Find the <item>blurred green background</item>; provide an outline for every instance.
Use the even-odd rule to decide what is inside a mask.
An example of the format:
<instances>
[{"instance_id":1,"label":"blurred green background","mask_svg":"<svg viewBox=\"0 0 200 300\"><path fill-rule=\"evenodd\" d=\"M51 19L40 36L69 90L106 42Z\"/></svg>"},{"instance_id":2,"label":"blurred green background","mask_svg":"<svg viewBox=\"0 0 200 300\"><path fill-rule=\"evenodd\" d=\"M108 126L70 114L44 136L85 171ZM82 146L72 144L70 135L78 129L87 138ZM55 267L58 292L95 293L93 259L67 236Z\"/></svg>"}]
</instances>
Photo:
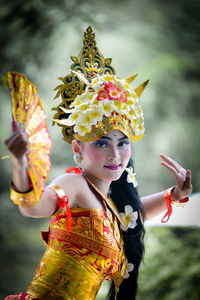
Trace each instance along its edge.
<instances>
[{"instance_id":1,"label":"blurred green background","mask_svg":"<svg viewBox=\"0 0 200 300\"><path fill-rule=\"evenodd\" d=\"M68 74L71 63L70 56L76 56L82 47L83 33L90 24L96 34L97 46L104 56L113 58L112 64L115 68L118 76L123 78L138 73L139 75L134 84L135 87L145 80L150 78L150 82L141 99L144 112L146 133L143 139L133 145L133 154L139 187L141 196L162 190L174 184L173 178L161 167L159 155L161 152L171 156L186 168L191 168L193 175L193 184L194 192L199 192L200 164L200 111L199 98L200 58L199 43L200 37L199 2L194 0L122 0L83 1L79 0L38 0L4 1L0 0L0 7L0 65L1 79L5 71L17 71L25 74L38 88L38 92L47 115L47 124L54 143L51 156L52 166L48 182L65 171L69 166L73 165L71 147L62 140L61 130L57 126L51 127L53 113L50 108L59 104L60 100L53 100L55 93L52 89L60 84L58 77ZM148 227L146 237L146 255L141 270L138 300L193 300L200 299L200 227L168 227ZM0 240L1 244L0 279L0 299L8 294L25 290L45 249L40 237L40 230L48 229L48 220L24 218L20 215L16 206L9 201L9 184L11 176L10 160L1 160L0 185L1 190L0 199ZM0 117L0 156L7 155L3 140L11 133L11 107L9 94L0 81L1 104ZM103 292L98 299L105 299ZM192 214L187 217L192 220Z\"/></svg>"}]
</instances>

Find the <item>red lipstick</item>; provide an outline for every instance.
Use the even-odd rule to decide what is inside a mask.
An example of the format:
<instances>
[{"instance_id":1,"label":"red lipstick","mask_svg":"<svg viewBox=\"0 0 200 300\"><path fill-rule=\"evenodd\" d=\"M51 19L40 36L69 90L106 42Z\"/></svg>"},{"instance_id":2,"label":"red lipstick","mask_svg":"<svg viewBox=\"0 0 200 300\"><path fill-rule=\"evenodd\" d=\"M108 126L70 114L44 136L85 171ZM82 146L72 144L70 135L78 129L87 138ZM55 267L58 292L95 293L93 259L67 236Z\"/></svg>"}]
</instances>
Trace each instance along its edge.
<instances>
[{"instance_id":1,"label":"red lipstick","mask_svg":"<svg viewBox=\"0 0 200 300\"><path fill-rule=\"evenodd\" d=\"M104 166L107 168L111 170L118 170L119 169L121 165L119 164L112 164L114 165L110 165Z\"/></svg>"}]
</instances>

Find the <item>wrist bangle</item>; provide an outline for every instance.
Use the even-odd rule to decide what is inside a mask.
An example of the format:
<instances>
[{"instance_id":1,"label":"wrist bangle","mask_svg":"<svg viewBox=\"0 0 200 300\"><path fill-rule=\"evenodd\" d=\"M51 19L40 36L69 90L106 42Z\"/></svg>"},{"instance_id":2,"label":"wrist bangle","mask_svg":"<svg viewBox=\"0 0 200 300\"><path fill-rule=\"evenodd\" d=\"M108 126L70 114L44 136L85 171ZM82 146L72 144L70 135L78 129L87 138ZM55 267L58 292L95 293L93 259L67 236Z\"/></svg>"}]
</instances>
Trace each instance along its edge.
<instances>
[{"instance_id":1,"label":"wrist bangle","mask_svg":"<svg viewBox=\"0 0 200 300\"><path fill-rule=\"evenodd\" d=\"M177 204L177 206L182 206L182 208L185 204L185 203L189 201L189 197L185 197L185 198L178 200L177 201L172 199L172 201L171 199L172 204Z\"/></svg>"},{"instance_id":2,"label":"wrist bangle","mask_svg":"<svg viewBox=\"0 0 200 300\"><path fill-rule=\"evenodd\" d=\"M163 223L169 222L168 221L171 215L172 211L172 204L176 204L178 206L184 206L184 204L190 200L188 199L190 198L186 197L177 201L173 200L172 195L172 191L173 191L175 187L172 187L170 188L164 192L164 196L166 204L167 211L161 220L162 224Z\"/></svg>"},{"instance_id":3,"label":"wrist bangle","mask_svg":"<svg viewBox=\"0 0 200 300\"><path fill-rule=\"evenodd\" d=\"M13 202L15 204L19 206L24 207L32 204L32 208L35 205L36 201L36 197L35 193L33 189L30 191L26 193L20 193L15 191L12 183L11 181L10 194L10 198Z\"/></svg>"}]
</instances>

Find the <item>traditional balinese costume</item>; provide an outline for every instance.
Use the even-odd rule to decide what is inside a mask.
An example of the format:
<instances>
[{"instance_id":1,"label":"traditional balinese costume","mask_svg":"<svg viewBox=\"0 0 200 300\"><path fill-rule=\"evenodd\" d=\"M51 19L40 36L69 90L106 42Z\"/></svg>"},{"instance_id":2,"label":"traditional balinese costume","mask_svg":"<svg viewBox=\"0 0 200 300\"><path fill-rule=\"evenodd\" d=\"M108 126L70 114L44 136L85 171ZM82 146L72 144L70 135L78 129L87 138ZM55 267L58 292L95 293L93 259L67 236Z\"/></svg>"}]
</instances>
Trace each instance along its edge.
<instances>
[{"instance_id":1,"label":"traditional balinese costume","mask_svg":"<svg viewBox=\"0 0 200 300\"><path fill-rule=\"evenodd\" d=\"M43 232L42 237L48 247L38 267L26 293L9 296L5 299L53 299L90 300L94 299L104 279L113 280L115 284L116 295L123 279L127 277L127 268L131 269L124 253L121 230L127 230L130 217L126 224L127 216L122 219L110 197L106 197L89 179L85 178L89 186L103 204L105 209L68 208L67 196L59 186L49 186L57 195L60 207L50 222L49 232ZM85 142L96 140L111 130L116 129L120 130L133 141L138 141L144 134L143 113L139 102L139 98L148 81L133 90L130 85L136 75L130 77L126 79L120 79L115 75L115 71L111 64L111 59L105 59L96 46L93 30L89 26L85 34L84 45L78 57L72 57L73 63L71 67L72 73L61 79L63 83L56 88L58 92L55 98L62 95L62 102L55 109L54 122L63 127L64 140L70 143L73 138ZM33 202L34 187L30 193L17 193L12 187L10 196L14 203L24 206Z\"/></svg>"},{"instance_id":2,"label":"traditional balinese costume","mask_svg":"<svg viewBox=\"0 0 200 300\"><path fill-rule=\"evenodd\" d=\"M69 208L67 196L59 186L52 185L47 186L56 193L60 208L52 218L48 232L42 232L43 239L47 245L47 249L38 267L26 293L9 296L5 300L43 299L94 300L103 280L114 280L116 296L123 279L128 277L128 271L132 271L134 266L128 262L125 256L121 231L137 226L138 212L133 210L130 205L125 205L125 213L119 214L111 198L105 195L85 176L89 187L96 195L103 204L104 209L97 209ZM149 81L145 82L133 90L130 85L137 75L134 75L126 79L120 79L115 75L115 71L111 64L111 59L105 59L96 46L95 36L90 26L85 33L84 45L78 57L72 57L71 74L59 79L64 82L55 89L58 90L55 98L62 95L62 102L55 109L54 122L63 127L64 140L70 143L75 137L78 141L90 142L98 139L111 130L117 129L123 132L131 141L138 141L144 135L143 113L138 99ZM5 78L11 88L12 100L17 110L13 110L14 120L25 124L30 138L35 141L38 136L38 124L36 120L44 120L44 115L41 109L40 101L34 101L34 110L31 105L32 101L30 95L36 95L36 89L26 80L24 76L16 73L7 73ZM21 206L32 205L39 202L44 189L38 179L40 177L43 183L49 170L49 161L44 154L50 151L51 143L43 121L39 129L43 133L38 137L43 147L42 155L34 167L32 163L40 147L36 144L28 158L29 162L30 182L34 185L29 193L18 193L11 187L11 200L16 204ZM171 191L167 190L165 196L168 207L167 218L171 212ZM135 174L129 168L127 182L136 184ZM31 113L27 123L27 114L19 112L20 104ZM44 167L46 173L41 176L40 167ZM81 173L79 168L70 168L76 172ZM178 202L187 202L184 198ZM22 120L18 117L22 115Z\"/></svg>"}]
</instances>

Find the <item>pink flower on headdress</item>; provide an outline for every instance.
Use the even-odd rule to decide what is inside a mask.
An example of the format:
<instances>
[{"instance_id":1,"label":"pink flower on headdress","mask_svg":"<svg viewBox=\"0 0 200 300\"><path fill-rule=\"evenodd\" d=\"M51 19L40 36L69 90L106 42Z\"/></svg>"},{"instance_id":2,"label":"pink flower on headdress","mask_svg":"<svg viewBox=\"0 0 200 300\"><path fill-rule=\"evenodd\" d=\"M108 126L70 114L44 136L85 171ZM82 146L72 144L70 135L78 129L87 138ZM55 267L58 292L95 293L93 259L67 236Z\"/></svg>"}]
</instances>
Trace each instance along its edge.
<instances>
[{"instance_id":1,"label":"pink flower on headdress","mask_svg":"<svg viewBox=\"0 0 200 300\"><path fill-rule=\"evenodd\" d=\"M101 100L100 101L108 99L111 100L126 102L127 102L126 92L120 90L113 82L109 81L108 82L108 83L104 85L104 90L103 90L98 93L97 100Z\"/></svg>"},{"instance_id":2,"label":"pink flower on headdress","mask_svg":"<svg viewBox=\"0 0 200 300\"><path fill-rule=\"evenodd\" d=\"M108 93L106 91L102 90L98 93L97 100L101 101L109 99L108 98Z\"/></svg>"}]
</instances>

